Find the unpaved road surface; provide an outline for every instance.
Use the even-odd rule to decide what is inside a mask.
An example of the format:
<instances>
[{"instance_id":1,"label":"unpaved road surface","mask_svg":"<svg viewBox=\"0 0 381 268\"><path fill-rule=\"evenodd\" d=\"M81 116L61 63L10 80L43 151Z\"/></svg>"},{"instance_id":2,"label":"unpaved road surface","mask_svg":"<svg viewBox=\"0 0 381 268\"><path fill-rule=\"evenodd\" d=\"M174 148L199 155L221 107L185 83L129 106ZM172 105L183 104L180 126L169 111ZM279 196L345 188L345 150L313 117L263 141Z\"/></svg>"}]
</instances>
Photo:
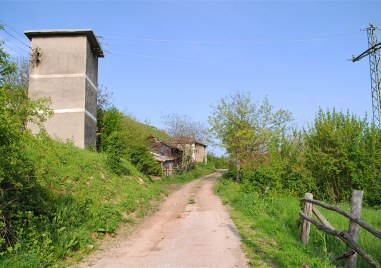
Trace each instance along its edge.
<instances>
[{"instance_id":1,"label":"unpaved road surface","mask_svg":"<svg viewBox=\"0 0 381 268\"><path fill-rule=\"evenodd\" d=\"M247 267L247 261L240 247L240 237L234 225L220 199L212 192L212 187L216 180L221 176L222 172L216 172L191 182L183 186L177 191L169 195L162 205L159 211L146 220L127 240L120 243L114 248L98 252L86 263L82 263L80 267L163 267L179 267Z\"/></svg>"}]
</instances>

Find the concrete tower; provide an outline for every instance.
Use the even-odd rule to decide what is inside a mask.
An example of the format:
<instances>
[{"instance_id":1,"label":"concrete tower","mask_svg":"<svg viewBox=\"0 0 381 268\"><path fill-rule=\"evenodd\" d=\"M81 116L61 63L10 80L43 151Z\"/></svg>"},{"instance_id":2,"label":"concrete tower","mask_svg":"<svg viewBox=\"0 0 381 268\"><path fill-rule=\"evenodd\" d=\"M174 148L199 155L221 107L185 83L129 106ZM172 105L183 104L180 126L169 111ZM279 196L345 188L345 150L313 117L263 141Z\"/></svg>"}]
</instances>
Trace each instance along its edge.
<instances>
[{"instance_id":1,"label":"concrete tower","mask_svg":"<svg viewBox=\"0 0 381 268\"><path fill-rule=\"evenodd\" d=\"M104 56L102 49L93 31L89 29L82 30L46 30L26 31L25 34L32 42L32 53L29 86L29 97L36 99L43 97L50 97L52 102L51 107L54 112L53 117L47 120L44 125L48 133L54 138L63 141L72 140L76 146L83 148L96 144L96 132L97 126L96 122L97 102L98 58ZM31 130L35 133L38 132L37 126L30 125Z\"/></svg>"}]
</instances>

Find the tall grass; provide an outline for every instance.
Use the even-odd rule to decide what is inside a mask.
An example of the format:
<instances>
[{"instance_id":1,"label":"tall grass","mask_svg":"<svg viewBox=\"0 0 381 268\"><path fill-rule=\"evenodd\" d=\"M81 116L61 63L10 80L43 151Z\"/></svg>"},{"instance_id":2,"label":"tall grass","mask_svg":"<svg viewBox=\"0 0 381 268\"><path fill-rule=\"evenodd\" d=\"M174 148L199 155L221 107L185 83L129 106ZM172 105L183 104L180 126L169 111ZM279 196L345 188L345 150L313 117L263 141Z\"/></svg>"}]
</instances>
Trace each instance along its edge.
<instances>
[{"instance_id":1,"label":"tall grass","mask_svg":"<svg viewBox=\"0 0 381 268\"><path fill-rule=\"evenodd\" d=\"M346 252L345 244L339 241L333 237L322 232L313 227L312 226L311 237L311 242L317 246L318 246L322 243L318 241L324 240L326 243L327 253L331 256L338 256ZM358 244L370 255L380 263L381 263L381 240L376 237L364 229L360 228ZM349 226L349 220L346 218L332 211L319 207L319 209L336 230L347 230ZM362 211L361 219L381 231L381 210L368 208L364 207ZM369 267L371 266L360 257L358 257L357 267ZM350 204L339 204L338 206L349 212L350 210ZM341 262L342 265L345 262Z\"/></svg>"},{"instance_id":2,"label":"tall grass","mask_svg":"<svg viewBox=\"0 0 381 268\"><path fill-rule=\"evenodd\" d=\"M131 222L131 215L139 217L143 216L156 207L152 205L160 199L164 192L163 188L152 182L127 161L123 159L124 175L116 175L106 166L106 155L76 148L73 144L68 143L64 144L53 141L45 137L37 137L27 150L27 156L29 160L35 167L35 174L33 178L36 182L29 188L25 188L14 192L14 198L7 202L12 231L10 236L14 241L12 247L8 247L5 252L0 252L0 267L45 267L69 258L79 259L82 252L87 252L97 246L97 240L106 236L114 236L121 221Z\"/></svg>"},{"instance_id":3,"label":"tall grass","mask_svg":"<svg viewBox=\"0 0 381 268\"><path fill-rule=\"evenodd\" d=\"M339 256L345 252L345 247L342 243L318 230L312 226L310 243L307 247L299 242L301 223L298 213L301 208L298 198L287 196L270 196L264 193L258 193L247 189L244 185L240 185L225 179L221 179L216 187L216 192L222 197L224 202L232 206L232 217L242 235L244 248L250 260L252 267L299 267L304 264L314 267L333 267L329 260L333 256ZM370 254L380 262L381 258L381 241L365 231L361 229L359 242ZM348 230L348 220L335 213L321 209L322 212L337 230ZM380 210L364 208L362 218L376 228L381 229L381 223ZM359 256L358 267L370 267ZM349 208L348 204L342 207Z\"/></svg>"}]
</instances>

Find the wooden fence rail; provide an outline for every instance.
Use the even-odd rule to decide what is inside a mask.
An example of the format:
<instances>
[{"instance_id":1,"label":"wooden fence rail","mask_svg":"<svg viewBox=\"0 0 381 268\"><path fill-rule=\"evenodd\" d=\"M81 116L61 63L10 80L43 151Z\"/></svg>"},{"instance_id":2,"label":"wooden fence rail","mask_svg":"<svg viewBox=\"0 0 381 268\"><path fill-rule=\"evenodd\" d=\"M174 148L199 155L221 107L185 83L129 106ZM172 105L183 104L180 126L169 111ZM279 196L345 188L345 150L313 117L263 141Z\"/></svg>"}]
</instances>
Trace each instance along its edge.
<instances>
[{"instance_id":1,"label":"wooden fence rail","mask_svg":"<svg viewBox=\"0 0 381 268\"><path fill-rule=\"evenodd\" d=\"M363 193L362 191L354 190L352 194L352 205L351 214L339 208L314 199L312 193L306 193L305 197L299 200L305 204L303 211L298 212L303 220L302 230L300 239L304 243L308 245L310 229L310 223L314 224L319 229L329 234L334 236L344 242L347 246L347 252L340 256L335 258L334 261L337 262L338 260L346 258L346 263L345 268L356 268L357 254L359 255L373 267L381 268L380 264L369 255L358 244L358 235L360 226L381 240L381 232L360 219ZM320 206L329 210L337 212L350 220L348 231L337 231L332 226L314 205ZM320 221L320 222L311 217L313 212Z\"/></svg>"}]
</instances>

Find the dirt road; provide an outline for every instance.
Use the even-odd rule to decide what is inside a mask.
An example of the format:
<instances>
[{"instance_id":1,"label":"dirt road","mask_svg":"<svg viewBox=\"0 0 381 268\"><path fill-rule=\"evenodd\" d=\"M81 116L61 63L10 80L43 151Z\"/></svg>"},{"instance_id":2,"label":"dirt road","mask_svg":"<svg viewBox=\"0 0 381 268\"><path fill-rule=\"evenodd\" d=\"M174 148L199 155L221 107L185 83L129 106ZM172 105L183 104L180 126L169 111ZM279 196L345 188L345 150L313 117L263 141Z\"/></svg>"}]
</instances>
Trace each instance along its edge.
<instances>
[{"instance_id":1,"label":"dirt road","mask_svg":"<svg viewBox=\"0 0 381 268\"><path fill-rule=\"evenodd\" d=\"M247 261L240 247L240 238L233 223L221 201L212 191L212 187L216 180L221 176L221 172L216 172L184 185L180 190L169 195L162 205L159 211L145 221L143 225L130 236L128 240L121 242L117 247L101 252L96 253L91 262L84 263L79 267L173 267L247 267Z\"/></svg>"}]
</instances>

